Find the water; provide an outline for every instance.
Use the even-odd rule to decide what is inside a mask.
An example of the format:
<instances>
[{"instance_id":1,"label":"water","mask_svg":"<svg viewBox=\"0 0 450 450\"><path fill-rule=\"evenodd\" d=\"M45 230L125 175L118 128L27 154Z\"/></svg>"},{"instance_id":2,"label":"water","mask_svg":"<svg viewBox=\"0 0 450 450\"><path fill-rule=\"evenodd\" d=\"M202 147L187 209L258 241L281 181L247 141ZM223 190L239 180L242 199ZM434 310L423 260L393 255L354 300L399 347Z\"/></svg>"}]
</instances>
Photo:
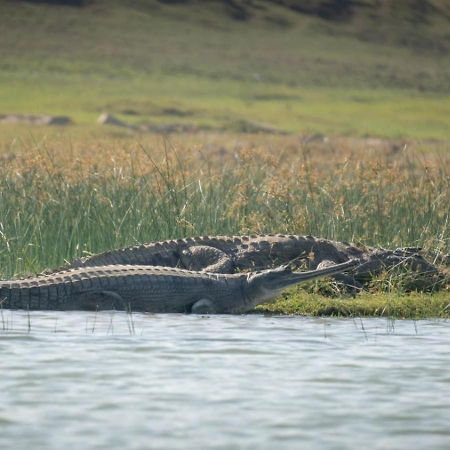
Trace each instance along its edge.
<instances>
[{"instance_id":1,"label":"water","mask_svg":"<svg viewBox=\"0 0 450 450\"><path fill-rule=\"evenodd\" d=\"M450 327L447 321L391 321L384 319L344 320L291 317L237 316L200 317L181 315L154 315L115 313L31 313L3 311L0 327L0 449L154 449L294 449L303 448L336 449L361 448L384 449L449 449L450 445Z\"/></svg>"}]
</instances>

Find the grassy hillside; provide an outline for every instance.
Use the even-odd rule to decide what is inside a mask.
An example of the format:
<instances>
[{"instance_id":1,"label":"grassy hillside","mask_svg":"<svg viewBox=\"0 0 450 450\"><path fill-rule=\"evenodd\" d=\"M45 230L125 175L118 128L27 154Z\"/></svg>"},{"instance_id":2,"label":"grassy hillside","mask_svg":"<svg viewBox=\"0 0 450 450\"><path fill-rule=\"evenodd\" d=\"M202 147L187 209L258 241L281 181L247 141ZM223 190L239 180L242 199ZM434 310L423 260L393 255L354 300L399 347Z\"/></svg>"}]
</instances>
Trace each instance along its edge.
<instances>
[{"instance_id":1,"label":"grassy hillside","mask_svg":"<svg viewBox=\"0 0 450 450\"><path fill-rule=\"evenodd\" d=\"M244 131L246 122L262 122L289 132L313 132L422 138L448 138L450 68L448 57L450 31L447 1L418 2L429 6L419 9L414 1L384 2L382 8L377 8L374 1L340 2L350 6L342 11L333 7L333 2L257 1L212 1L207 3L196 1L69 1L65 1L79 6L60 5L58 1L4 1L0 3L0 114L19 113L69 114L82 129L91 126L101 111L108 111L131 123L187 123L210 128Z\"/></svg>"}]
</instances>

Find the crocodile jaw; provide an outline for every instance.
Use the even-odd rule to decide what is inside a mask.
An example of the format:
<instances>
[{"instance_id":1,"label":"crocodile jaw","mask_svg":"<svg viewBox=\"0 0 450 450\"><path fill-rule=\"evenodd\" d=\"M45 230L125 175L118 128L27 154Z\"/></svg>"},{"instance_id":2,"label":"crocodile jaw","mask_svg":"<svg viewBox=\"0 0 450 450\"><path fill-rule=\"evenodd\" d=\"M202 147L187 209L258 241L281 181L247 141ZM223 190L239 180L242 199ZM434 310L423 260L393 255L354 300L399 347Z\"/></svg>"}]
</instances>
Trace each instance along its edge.
<instances>
[{"instance_id":1,"label":"crocodile jaw","mask_svg":"<svg viewBox=\"0 0 450 450\"><path fill-rule=\"evenodd\" d=\"M355 260L351 260L346 262L328 267L304 272L294 272L287 266L281 266L277 268L249 274L246 285L245 292L245 296L253 306L269 302L273 300L285 289L290 286L306 281L325 276L330 276L338 274L357 266L359 262Z\"/></svg>"}]
</instances>

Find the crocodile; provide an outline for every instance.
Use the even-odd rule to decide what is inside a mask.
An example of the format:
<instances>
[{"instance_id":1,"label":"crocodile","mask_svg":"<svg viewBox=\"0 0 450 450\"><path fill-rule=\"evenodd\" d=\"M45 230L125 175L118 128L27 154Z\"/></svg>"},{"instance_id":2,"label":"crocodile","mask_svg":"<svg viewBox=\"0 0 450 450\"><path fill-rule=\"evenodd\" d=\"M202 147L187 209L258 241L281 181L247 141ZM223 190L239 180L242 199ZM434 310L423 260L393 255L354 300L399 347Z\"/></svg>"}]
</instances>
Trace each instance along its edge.
<instances>
[{"instance_id":1,"label":"crocodile","mask_svg":"<svg viewBox=\"0 0 450 450\"><path fill-rule=\"evenodd\" d=\"M274 267L279 265L296 263L305 265L309 270L325 267L331 264L337 264L356 258L361 265L354 271L354 276L339 274L334 277L345 286L355 289L361 289L374 276L389 268L403 265L422 274L435 275L438 271L436 267L419 254L420 248L400 248L392 251L382 248L359 246L345 242L339 242L309 236L277 234L266 234L264 235L236 236L205 236L156 242L109 251L75 260L63 267L64 269L115 264L152 265L183 268L188 270L230 274Z\"/></svg>"},{"instance_id":2,"label":"crocodile","mask_svg":"<svg viewBox=\"0 0 450 450\"><path fill-rule=\"evenodd\" d=\"M355 267L359 262L351 260L340 264L312 271L300 272L294 271L287 265L262 271L234 274L222 274L191 271L175 268L140 265L111 265L75 268L51 274L25 279L0 281L0 300L2 308L36 310L126 310L159 313L245 313L259 304L270 302L286 287L314 278L336 274Z\"/></svg>"}]
</instances>

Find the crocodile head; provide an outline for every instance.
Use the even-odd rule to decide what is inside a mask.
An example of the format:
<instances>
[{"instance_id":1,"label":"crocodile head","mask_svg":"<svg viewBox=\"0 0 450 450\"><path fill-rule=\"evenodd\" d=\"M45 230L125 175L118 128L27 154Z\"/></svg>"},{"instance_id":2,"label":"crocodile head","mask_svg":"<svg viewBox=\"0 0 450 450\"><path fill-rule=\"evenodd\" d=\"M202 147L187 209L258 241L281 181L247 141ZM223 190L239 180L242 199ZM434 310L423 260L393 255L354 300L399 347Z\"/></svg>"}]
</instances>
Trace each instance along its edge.
<instances>
[{"instance_id":1,"label":"crocodile head","mask_svg":"<svg viewBox=\"0 0 450 450\"><path fill-rule=\"evenodd\" d=\"M323 268L304 272L293 272L290 266L285 265L276 268L248 274L245 289L245 295L249 303L253 306L271 301L279 295L281 291L288 287L305 281L324 276L329 276L338 274L359 264L358 260L351 260L346 262Z\"/></svg>"},{"instance_id":2,"label":"crocodile head","mask_svg":"<svg viewBox=\"0 0 450 450\"><path fill-rule=\"evenodd\" d=\"M246 290L246 296L254 306L258 304L267 302L275 298L282 290L288 286L287 281L293 273L291 267L284 265L276 268L249 273L247 277Z\"/></svg>"}]
</instances>

